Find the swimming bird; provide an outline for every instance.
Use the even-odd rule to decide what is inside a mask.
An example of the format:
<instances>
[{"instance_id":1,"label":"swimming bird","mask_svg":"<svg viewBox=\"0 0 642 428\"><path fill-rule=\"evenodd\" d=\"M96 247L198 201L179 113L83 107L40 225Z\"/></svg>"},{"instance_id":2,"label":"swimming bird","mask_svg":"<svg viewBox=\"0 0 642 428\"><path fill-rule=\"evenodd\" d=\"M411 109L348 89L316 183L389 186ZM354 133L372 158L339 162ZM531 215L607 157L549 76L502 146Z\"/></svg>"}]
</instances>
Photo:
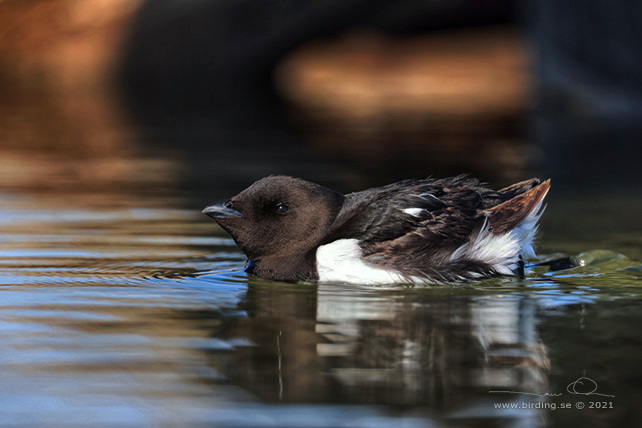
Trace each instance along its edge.
<instances>
[{"instance_id":1,"label":"swimming bird","mask_svg":"<svg viewBox=\"0 0 642 428\"><path fill-rule=\"evenodd\" d=\"M456 282L495 276L509 275L524 276L524 259L534 256L533 243L542 210L542 204L550 186L550 180L542 182L535 178L495 191L471 177L463 176L438 179L411 179L346 195L311 182L286 176L269 176L259 180L232 198L207 206L202 212L214 219L231 237L248 258L246 272L272 280L296 282L341 282L359 284L428 284Z\"/></svg>"}]
</instances>

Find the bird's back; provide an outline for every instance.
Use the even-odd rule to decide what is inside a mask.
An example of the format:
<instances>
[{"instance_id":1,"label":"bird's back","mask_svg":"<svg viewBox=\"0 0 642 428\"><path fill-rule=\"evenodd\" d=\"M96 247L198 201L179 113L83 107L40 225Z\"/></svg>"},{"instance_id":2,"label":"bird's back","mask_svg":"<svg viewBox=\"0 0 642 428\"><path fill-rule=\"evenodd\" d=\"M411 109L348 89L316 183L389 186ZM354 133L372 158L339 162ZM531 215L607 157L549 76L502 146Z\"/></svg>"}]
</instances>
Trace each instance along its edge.
<instances>
[{"instance_id":1,"label":"bird's back","mask_svg":"<svg viewBox=\"0 0 642 428\"><path fill-rule=\"evenodd\" d=\"M335 229L327 241L358 237L364 260L374 266L395 272L411 282L431 282L459 280L501 274L523 274L523 258L533 255L532 246L542 201L548 190L549 182L542 183L536 178L496 191L466 176L443 179L407 180L386 186L348 195L343 209L338 216Z\"/></svg>"}]
</instances>

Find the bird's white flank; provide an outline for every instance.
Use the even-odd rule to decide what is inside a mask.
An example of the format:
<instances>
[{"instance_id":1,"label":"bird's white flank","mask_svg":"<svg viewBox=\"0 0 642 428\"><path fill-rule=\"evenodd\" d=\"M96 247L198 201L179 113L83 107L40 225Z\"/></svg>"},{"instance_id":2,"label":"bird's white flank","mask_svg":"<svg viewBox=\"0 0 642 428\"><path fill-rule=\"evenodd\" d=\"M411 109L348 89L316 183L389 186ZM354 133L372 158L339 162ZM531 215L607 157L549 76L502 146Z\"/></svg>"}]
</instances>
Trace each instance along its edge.
<instances>
[{"instance_id":1,"label":"bird's white flank","mask_svg":"<svg viewBox=\"0 0 642 428\"><path fill-rule=\"evenodd\" d=\"M357 239L340 239L325 245L320 246L317 250L316 254L317 262L317 268L320 282L340 282L369 285L390 284L408 283L409 281L398 273L378 268L366 262L362 259L362 252Z\"/></svg>"}]
</instances>

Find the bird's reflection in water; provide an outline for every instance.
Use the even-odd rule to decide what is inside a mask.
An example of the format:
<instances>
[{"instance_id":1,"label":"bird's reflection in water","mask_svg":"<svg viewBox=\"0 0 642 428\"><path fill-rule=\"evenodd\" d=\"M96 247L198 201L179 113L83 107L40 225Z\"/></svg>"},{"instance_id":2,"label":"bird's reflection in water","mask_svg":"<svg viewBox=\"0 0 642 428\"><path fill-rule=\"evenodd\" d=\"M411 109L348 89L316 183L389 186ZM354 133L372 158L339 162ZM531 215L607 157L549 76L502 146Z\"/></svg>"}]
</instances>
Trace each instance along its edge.
<instances>
[{"instance_id":1,"label":"bird's reflection in water","mask_svg":"<svg viewBox=\"0 0 642 428\"><path fill-rule=\"evenodd\" d=\"M446 289L377 289L338 285L280 285L256 283L249 286L244 302L248 317L238 319L220 334L227 337L245 337L257 346L243 347L228 357L222 370L230 380L268 402L312 403L317 402L352 404L383 404L401 408L417 406L441 411L460 410L468 404L515 398L491 396L491 390L509 390L542 395L547 392L548 359L535 330L535 302L525 297L501 294L477 296L471 293L455 293Z\"/></svg>"}]
</instances>

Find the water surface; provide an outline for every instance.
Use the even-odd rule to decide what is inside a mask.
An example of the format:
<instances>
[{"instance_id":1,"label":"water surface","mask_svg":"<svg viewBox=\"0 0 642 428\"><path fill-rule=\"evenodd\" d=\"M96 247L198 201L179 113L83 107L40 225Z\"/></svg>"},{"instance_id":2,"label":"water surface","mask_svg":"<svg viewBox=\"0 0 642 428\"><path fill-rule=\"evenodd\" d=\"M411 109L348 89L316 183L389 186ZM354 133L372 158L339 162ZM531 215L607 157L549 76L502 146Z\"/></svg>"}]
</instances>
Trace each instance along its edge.
<instances>
[{"instance_id":1,"label":"water surface","mask_svg":"<svg viewBox=\"0 0 642 428\"><path fill-rule=\"evenodd\" d=\"M641 377L640 290L642 271L639 261L619 254L639 255L640 235L628 236L616 252L589 252L586 265L551 273L546 267L535 268L526 280L496 279L462 285L381 288L326 284L316 286L276 283L251 278L242 271L245 260L229 238L198 210L176 208L176 200L146 202L123 195L119 203L97 204L72 195L50 199L46 195L4 194L0 218L0 334L4 349L0 354L0 412L4 425L108 425L150 426L180 424L280 426L424 426L432 422L463 424L526 423L579 420L598 425L633 420L641 414L633 404L640 393L634 386ZM567 385L581 377L591 378L605 396L568 394ZM575 405L605 402L608 409L575 409ZM554 239L542 240L541 248L562 246ZM558 405L556 410L533 407L539 402ZM518 409L497 409L500 403L517 403ZM607 236L602 242L618 242L617 236ZM574 409L558 408L568 402Z\"/></svg>"},{"instance_id":2,"label":"water surface","mask_svg":"<svg viewBox=\"0 0 642 428\"><path fill-rule=\"evenodd\" d=\"M174 149L153 139L143 141L117 118L104 115L94 101L77 99L60 104L76 113L71 116L59 113L65 109L13 105L0 116L0 312L0 426L267 426L289 427L485 426L569 426L631 426L642 418L639 404L642 375L642 310L642 236L639 195L634 192L575 198L555 194L555 183L541 230L540 260L572 256L572 264L559 271L535 266L524 280L508 278L430 287L362 287L339 284L310 285L277 283L251 278L243 272L245 259L226 234L199 210L209 202L237 193L242 187L221 173L199 176ZM357 190L366 178L349 179L322 166L308 171L308 178L333 176L350 190ZM227 164L250 182L257 170L222 159L212 159L212 165ZM190 187L183 181L185 171L202 184Z\"/></svg>"}]
</instances>

